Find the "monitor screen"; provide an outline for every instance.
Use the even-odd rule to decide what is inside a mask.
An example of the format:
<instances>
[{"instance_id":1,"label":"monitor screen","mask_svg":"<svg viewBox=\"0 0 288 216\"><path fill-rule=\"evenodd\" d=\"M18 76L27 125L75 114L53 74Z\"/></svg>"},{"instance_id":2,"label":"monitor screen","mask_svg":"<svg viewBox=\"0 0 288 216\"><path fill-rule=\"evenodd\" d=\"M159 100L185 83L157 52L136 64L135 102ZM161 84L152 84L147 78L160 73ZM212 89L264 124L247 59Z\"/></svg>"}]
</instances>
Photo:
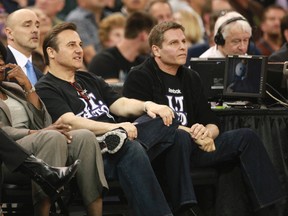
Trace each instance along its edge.
<instances>
[{"instance_id":1,"label":"monitor screen","mask_svg":"<svg viewBox=\"0 0 288 216\"><path fill-rule=\"evenodd\" d=\"M265 98L266 69L267 70L267 56L243 55L231 55L233 56L228 55L226 59L226 64L224 80L224 86L223 95L227 97L227 96L238 100L253 98Z\"/></svg>"},{"instance_id":2,"label":"monitor screen","mask_svg":"<svg viewBox=\"0 0 288 216\"><path fill-rule=\"evenodd\" d=\"M226 61L225 58L191 58L190 61L190 68L198 73L203 84L205 93L209 101L217 100L218 99L222 98L223 94L224 80L225 65Z\"/></svg>"},{"instance_id":3,"label":"monitor screen","mask_svg":"<svg viewBox=\"0 0 288 216\"><path fill-rule=\"evenodd\" d=\"M288 90L287 86L288 76L288 61L286 62L268 62L267 71L267 77L266 81L267 85L266 87L268 91L274 95L275 91L275 90L283 96L283 97L288 98Z\"/></svg>"}]
</instances>

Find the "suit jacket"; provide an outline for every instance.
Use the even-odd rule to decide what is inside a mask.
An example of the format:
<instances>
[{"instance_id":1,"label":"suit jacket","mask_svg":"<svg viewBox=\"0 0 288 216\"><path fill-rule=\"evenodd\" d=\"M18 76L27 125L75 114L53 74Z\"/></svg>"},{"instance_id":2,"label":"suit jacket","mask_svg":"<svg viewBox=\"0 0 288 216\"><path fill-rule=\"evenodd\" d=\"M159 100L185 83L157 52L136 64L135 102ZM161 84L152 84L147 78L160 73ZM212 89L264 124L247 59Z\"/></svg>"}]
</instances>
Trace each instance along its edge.
<instances>
[{"instance_id":1,"label":"suit jacket","mask_svg":"<svg viewBox=\"0 0 288 216\"><path fill-rule=\"evenodd\" d=\"M0 126L12 139L17 140L22 138L28 134L29 129L36 130L46 127L52 123L51 118L43 102L41 101L42 106L41 110L36 109L31 103L27 102L26 98L22 89L18 84L10 82L1 82L0 89L4 92L9 96L15 99L21 103L25 109L29 119L29 128L16 128L12 127L11 117L11 113L7 105L0 99Z\"/></svg>"},{"instance_id":2,"label":"suit jacket","mask_svg":"<svg viewBox=\"0 0 288 216\"><path fill-rule=\"evenodd\" d=\"M268 61L279 62L283 62L288 61L288 44L287 42L277 51L276 51L269 56Z\"/></svg>"},{"instance_id":3,"label":"suit jacket","mask_svg":"<svg viewBox=\"0 0 288 216\"><path fill-rule=\"evenodd\" d=\"M6 64L9 63L17 64L17 62L13 54L9 48L7 48L7 57L5 62ZM36 75L37 80L38 80L43 76L43 72L33 65L33 68Z\"/></svg>"}]
</instances>

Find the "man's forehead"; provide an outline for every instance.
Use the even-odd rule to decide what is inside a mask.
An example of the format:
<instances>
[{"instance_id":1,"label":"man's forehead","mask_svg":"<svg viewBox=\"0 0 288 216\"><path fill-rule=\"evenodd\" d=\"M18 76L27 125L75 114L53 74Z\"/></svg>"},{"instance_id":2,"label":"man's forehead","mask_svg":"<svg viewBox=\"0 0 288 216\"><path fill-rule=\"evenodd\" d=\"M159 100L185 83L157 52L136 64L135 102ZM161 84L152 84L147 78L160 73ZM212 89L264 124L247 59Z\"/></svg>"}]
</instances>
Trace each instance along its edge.
<instances>
[{"instance_id":1,"label":"man's forehead","mask_svg":"<svg viewBox=\"0 0 288 216\"><path fill-rule=\"evenodd\" d=\"M65 44L73 41L77 42L81 42L80 36L79 35L76 31L72 30L68 29L70 30L65 30L59 33L58 35L58 39L61 40L58 42L62 43L61 42L65 43Z\"/></svg>"},{"instance_id":2,"label":"man's forehead","mask_svg":"<svg viewBox=\"0 0 288 216\"><path fill-rule=\"evenodd\" d=\"M40 22L36 14L37 13L35 13L31 11L32 13L25 12L13 15L12 19L10 20L12 27L15 25L22 25L22 24L30 22L35 23L40 23Z\"/></svg>"},{"instance_id":3,"label":"man's forehead","mask_svg":"<svg viewBox=\"0 0 288 216\"><path fill-rule=\"evenodd\" d=\"M181 39L183 38L179 38L179 34L181 36L182 34L185 38L184 32L179 28L180 29L170 29L164 32L163 37L164 35L164 40L167 39L165 40L170 40L175 38L177 39Z\"/></svg>"}]
</instances>

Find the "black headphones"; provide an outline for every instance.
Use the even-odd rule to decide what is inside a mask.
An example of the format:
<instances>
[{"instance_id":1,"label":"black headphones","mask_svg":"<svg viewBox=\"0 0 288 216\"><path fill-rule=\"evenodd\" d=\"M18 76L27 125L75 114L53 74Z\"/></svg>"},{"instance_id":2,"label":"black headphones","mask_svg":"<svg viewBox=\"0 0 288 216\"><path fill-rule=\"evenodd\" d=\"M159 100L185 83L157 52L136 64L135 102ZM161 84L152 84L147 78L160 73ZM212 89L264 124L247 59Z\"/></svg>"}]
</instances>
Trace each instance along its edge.
<instances>
[{"instance_id":1,"label":"black headphones","mask_svg":"<svg viewBox=\"0 0 288 216\"><path fill-rule=\"evenodd\" d=\"M222 47L225 43L225 39L223 38L222 31L223 28L230 23L234 22L238 20L242 20L248 22L245 18L241 17L235 17L233 18L232 18L228 20L223 23L222 24L218 29L218 30L215 36L214 37L214 41L216 45L221 45Z\"/></svg>"}]
</instances>

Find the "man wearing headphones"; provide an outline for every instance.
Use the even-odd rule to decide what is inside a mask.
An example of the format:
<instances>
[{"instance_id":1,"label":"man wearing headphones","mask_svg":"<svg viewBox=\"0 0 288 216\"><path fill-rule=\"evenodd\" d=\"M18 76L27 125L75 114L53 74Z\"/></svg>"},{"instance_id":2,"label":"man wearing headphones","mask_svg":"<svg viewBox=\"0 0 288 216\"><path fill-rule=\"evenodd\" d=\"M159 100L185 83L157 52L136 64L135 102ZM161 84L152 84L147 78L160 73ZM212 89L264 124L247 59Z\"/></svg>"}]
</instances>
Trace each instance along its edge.
<instances>
[{"instance_id":1,"label":"man wearing headphones","mask_svg":"<svg viewBox=\"0 0 288 216\"><path fill-rule=\"evenodd\" d=\"M252 36L252 29L249 23L242 15L235 11L231 11L222 16L218 18L215 24L214 31L214 39L215 45L211 47L200 56L201 58L214 57L224 57L227 55L242 55L247 53L251 36Z\"/></svg>"}]
</instances>

